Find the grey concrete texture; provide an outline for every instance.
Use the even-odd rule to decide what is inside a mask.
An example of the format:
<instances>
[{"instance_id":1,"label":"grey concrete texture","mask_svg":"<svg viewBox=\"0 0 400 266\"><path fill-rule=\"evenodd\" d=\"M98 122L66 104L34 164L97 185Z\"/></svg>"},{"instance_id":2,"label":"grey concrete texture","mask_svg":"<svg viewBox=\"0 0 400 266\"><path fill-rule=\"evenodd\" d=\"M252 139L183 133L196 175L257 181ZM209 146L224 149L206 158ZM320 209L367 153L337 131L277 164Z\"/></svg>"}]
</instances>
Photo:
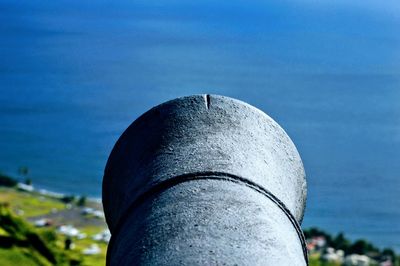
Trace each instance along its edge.
<instances>
[{"instance_id":1,"label":"grey concrete texture","mask_svg":"<svg viewBox=\"0 0 400 266\"><path fill-rule=\"evenodd\" d=\"M306 182L304 170L300 157L294 145L283 129L265 113L245 103L228 97L213 95L194 95L173 100L155 107L138 118L121 136L110 155L103 180L103 203L107 220L112 236L108 257L109 264L120 265L124 260L144 265L226 264L251 265L304 265L306 260L297 258L304 255L304 242L298 224L303 219L306 197ZM190 193L191 187L203 193ZM209 249L205 254L201 247Z\"/></svg>"},{"instance_id":2,"label":"grey concrete texture","mask_svg":"<svg viewBox=\"0 0 400 266\"><path fill-rule=\"evenodd\" d=\"M296 231L281 209L263 195L238 183L228 183L218 180L193 180L165 190L158 195L151 197L131 212L121 229L114 242L115 244L110 251L113 255L110 265L269 265L273 266L282 265L306 265L301 245Z\"/></svg>"}]
</instances>

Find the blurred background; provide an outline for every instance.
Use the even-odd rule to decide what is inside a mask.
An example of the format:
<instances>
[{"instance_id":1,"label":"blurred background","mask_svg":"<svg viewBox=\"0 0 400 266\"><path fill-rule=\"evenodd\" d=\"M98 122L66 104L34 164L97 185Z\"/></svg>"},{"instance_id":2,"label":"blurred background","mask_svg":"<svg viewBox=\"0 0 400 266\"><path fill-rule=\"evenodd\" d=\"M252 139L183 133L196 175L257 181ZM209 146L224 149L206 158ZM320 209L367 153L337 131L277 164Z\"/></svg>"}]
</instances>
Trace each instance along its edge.
<instances>
[{"instance_id":1,"label":"blurred background","mask_svg":"<svg viewBox=\"0 0 400 266\"><path fill-rule=\"evenodd\" d=\"M14 1L0 0L0 172L12 176L21 176L21 166L27 168L22 174L29 177L35 187L57 192L100 198L102 175L107 158L115 142L126 127L142 113L157 104L180 96L203 93L220 94L243 100L266 112L285 129L296 145L305 165L309 190L304 227L316 226L333 233L343 232L351 239L366 238L380 247L390 247L400 252L400 3L396 1L313 1L309 0L299 1L188 1L182 0L160 1Z\"/></svg>"}]
</instances>

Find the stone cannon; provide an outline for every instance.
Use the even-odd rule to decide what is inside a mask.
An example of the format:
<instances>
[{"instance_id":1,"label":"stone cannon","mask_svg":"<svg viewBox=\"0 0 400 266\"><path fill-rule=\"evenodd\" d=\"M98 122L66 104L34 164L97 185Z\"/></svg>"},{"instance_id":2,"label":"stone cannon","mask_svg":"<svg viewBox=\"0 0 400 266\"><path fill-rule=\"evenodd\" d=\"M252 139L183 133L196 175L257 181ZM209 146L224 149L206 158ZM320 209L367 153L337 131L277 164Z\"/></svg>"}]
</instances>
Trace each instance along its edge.
<instances>
[{"instance_id":1,"label":"stone cannon","mask_svg":"<svg viewBox=\"0 0 400 266\"><path fill-rule=\"evenodd\" d=\"M307 265L307 251L304 237L300 226L303 216L307 191L304 168L300 157L294 145L283 129L273 120L260 110L243 102L228 97L213 95L194 95L169 101L153 108L141 116L130 125L116 143L109 157L104 173L102 198L107 223L112 235L107 254L107 265L295 265Z\"/></svg>"}]
</instances>

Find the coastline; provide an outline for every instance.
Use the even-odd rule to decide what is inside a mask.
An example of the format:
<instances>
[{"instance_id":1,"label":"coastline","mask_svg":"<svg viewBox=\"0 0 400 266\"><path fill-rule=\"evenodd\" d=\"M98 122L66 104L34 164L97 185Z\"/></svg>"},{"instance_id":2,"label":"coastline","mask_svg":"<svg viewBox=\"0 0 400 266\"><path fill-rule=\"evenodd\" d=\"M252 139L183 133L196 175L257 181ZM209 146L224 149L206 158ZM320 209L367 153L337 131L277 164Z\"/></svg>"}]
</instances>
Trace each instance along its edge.
<instances>
[{"instance_id":1,"label":"coastline","mask_svg":"<svg viewBox=\"0 0 400 266\"><path fill-rule=\"evenodd\" d=\"M56 192L52 190L44 189L41 188L37 189L36 190L35 186L33 191L45 196L49 196L57 198L61 198L67 196L72 196L70 195L79 196L72 193L64 193ZM87 197L87 200L90 201L100 204L102 204L102 198L100 197Z\"/></svg>"},{"instance_id":2,"label":"coastline","mask_svg":"<svg viewBox=\"0 0 400 266\"><path fill-rule=\"evenodd\" d=\"M47 188L49 187L34 184L32 185L33 191L43 195L52 196L52 197L61 198L65 196L69 196L73 195L77 197L82 196L86 196L86 193L77 193L65 191L61 190L57 188ZM102 200L101 195L97 197L95 196L87 196L87 199L98 203L101 203ZM18 184L25 184L22 182L18 182Z\"/></svg>"}]
</instances>

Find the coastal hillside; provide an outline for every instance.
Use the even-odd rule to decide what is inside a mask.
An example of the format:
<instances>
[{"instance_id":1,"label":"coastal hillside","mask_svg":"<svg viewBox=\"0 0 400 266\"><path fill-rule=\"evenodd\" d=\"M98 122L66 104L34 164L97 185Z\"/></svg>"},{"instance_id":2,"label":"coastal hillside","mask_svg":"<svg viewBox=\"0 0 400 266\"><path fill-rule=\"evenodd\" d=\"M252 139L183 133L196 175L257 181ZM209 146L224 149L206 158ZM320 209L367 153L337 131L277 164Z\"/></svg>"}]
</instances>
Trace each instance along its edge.
<instances>
[{"instance_id":1,"label":"coastal hillside","mask_svg":"<svg viewBox=\"0 0 400 266\"><path fill-rule=\"evenodd\" d=\"M4 185L0 187L0 265L4 266L11 265L105 265L105 260L107 245L110 238L110 234L105 223L101 203L82 197L59 195L43 191L35 191L28 185L9 182L4 186L5 177L1 176L0 181Z\"/></svg>"}]
</instances>

